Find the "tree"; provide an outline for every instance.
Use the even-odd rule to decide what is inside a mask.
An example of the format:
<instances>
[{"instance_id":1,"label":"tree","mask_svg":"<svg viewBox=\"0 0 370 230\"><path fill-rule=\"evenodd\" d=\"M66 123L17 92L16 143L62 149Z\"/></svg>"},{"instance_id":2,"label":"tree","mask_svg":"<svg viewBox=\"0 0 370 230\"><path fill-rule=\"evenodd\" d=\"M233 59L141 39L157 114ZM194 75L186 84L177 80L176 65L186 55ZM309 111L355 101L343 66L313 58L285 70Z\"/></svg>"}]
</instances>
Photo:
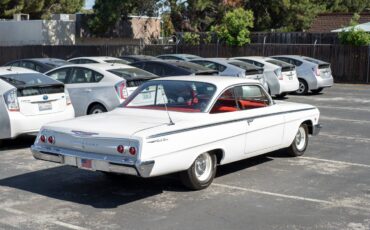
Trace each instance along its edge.
<instances>
[{"instance_id":1,"label":"tree","mask_svg":"<svg viewBox=\"0 0 370 230\"><path fill-rule=\"evenodd\" d=\"M321 4L319 5L324 5L326 8L326 12L350 12L359 13L370 7L370 1L368 0L334 0L330 1L324 0L314 0L314 3Z\"/></svg>"},{"instance_id":2,"label":"tree","mask_svg":"<svg viewBox=\"0 0 370 230\"><path fill-rule=\"evenodd\" d=\"M218 36L224 40L229 45L234 45L241 46L250 43L250 39L249 37L250 33L249 29L253 27L253 12L250 10L245 10L242 8L237 8L233 10L226 13L222 20L221 24L212 28L212 30L216 32Z\"/></svg>"},{"instance_id":3,"label":"tree","mask_svg":"<svg viewBox=\"0 0 370 230\"><path fill-rule=\"evenodd\" d=\"M152 16L156 15L163 1L151 0L124 0L126 1L118 0L96 0L95 4L93 7L94 12L94 16L89 22L89 26L92 31L96 34L100 35L104 35L108 31L114 27L118 21L119 21L123 18L127 18L129 14Z\"/></svg>"},{"instance_id":4,"label":"tree","mask_svg":"<svg viewBox=\"0 0 370 230\"><path fill-rule=\"evenodd\" d=\"M84 3L84 0L0 0L0 18L12 18L14 13L25 13L30 14L30 17L36 19L45 18L49 18L50 14L59 13L75 13L79 11L82 7Z\"/></svg>"},{"instance_id":5,"label":"tree","mask_svg":"<svg viewBox=\"0 0 370 230\"><path fill-rule=\"evenodd\" d=\"M351 20L350 24L351 28L347 31L341 31L338 35L339 39L342 44L353 45L359 46L366 45L370 45L370 33L360 29L356 29L355 26L358 25L358 21L360 16L358 14L354 14L353 18Z\"/></svg>"}]
</instances>

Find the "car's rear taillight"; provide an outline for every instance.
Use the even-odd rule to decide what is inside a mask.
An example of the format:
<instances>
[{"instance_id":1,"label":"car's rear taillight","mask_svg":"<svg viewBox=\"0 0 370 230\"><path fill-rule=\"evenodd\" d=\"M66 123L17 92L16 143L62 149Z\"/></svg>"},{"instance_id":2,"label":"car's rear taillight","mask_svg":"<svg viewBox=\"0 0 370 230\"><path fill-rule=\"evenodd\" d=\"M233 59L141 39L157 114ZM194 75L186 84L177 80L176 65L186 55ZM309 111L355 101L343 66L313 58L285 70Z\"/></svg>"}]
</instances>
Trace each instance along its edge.
<instances>
[{"instance_id":1,"label":"car's rear taillight","mask_svg":"<svg viewBox=\"0 0 370 230\"><path fill-rule=\"evenodd\" d=\"M135 147L131 147L129 148L129 152L131 155L135 155L137 150L136 149Z\"/></svg>"},{"instance_id":2,"label":"car's rear taillight","mask_svg":"<svg viewBox=\"0 0 370 230\"><path fill-rule=\"evenodd\" d=\"M279 80L283 80L283 77L281 68L274 70L274 72L276 76Z\"/></svg>"},{"instance_id":3,"label":"car's rear taillight","mask_svg":"<svg viewBox=\"0 0 370 230\"><path fill-rule=\"evenodd\" d=\"M128 94L125 82L120 82L122 83L118 83L115 87L117 93L120 99L126 99L128 96Z\"/></svg>"},{"instance_id":4,"label":"car's rear taillight","mask_svg":"<svg viewBox=\"0 0 370 230\"><path fill-rule=\"evenodd\" d=\"M125 149L123 145L118 145L117 148L117 152L122 154L122 152L123 154Z\"/></svg>"},{"instance_id":5,"label":"car's rear taillight","mask_svg":"<svg viewBox=\"0 0 370 230\"><path fill-rule=\"evenodd\" d=\"M55 142L55 138L53 136L49 136L48 139L48 143L50 144L54 144Z\"/></svg>"},{"instance_id":6,"label":"car's rear taillight","mask_svg":"<svg viewBox=\"0 0 370 230\"><path fill-rule=\"evenodd\" d=\"M46 141L46 136L45 135L41 135L40 137L40 141L43 143L47 142Z\"/></svg>"},{"instance_id":7,"label":"car's rear taillight","mask_svg":"<svg viewBox=\"0 0 370 230\"><path fill-rule=\"evenodd\" d=\"M312 69L315 75L316 76L320 76L320 71L318 67L316 66L317 67L313 67Z\"/></svg>"},{"instance_id":8,"label":"car's rear taillight","mask_svg":"<svg viewBox=\"0 0 370 230\"><path fill-rule=\"evenodd\" d=\"M67 89L65 89L64 94L65 92L66 104L66 105L70 105L71 104L71 100Z\"/></svg>"},{"instance_id":9,"label":"car's rear taillight","mask_svg":"<svg viewBox=\"0 0 370 230\"><path fill-rule=\"evenodd\" d=\"M17 90L16 89L12 89L4 94L4 98L5 102L7 105L9 111L20 111L19 106L17 94Z\"/></svg>"}]
</instances>

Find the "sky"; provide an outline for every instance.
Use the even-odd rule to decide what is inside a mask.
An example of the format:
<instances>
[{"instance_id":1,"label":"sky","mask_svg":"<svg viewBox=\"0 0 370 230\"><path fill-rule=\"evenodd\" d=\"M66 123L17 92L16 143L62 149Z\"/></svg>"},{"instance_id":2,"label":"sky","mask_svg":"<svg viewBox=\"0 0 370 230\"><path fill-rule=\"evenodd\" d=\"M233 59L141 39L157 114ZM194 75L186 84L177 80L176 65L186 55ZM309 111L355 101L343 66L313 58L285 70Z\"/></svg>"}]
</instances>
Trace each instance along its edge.
<instances>
[{"instance_id":1,"label":"sky","mask_svg":"<svg viewBox=\"0 0 370 230\"><path fill-rule=\"evenodd\" d=\"M87 9L92 9L93 6L95 2L95 0L85 0L85 3L84 8Z\"/></svg>"}]
</instances>

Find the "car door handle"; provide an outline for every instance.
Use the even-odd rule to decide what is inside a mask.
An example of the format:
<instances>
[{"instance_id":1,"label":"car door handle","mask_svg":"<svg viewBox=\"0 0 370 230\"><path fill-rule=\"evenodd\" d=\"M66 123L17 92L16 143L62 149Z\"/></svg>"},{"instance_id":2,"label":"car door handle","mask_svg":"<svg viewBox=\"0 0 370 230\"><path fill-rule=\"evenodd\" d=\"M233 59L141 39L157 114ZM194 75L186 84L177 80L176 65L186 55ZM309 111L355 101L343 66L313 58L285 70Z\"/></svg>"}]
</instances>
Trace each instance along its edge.
<instances>
[{"instance_id":1,"label":"car door handle","mask_svg":"<svg viewBox=\"0 0 370 230\"><path fill-rule=\"evenodd\" d=\"M255 120L253 119L247 119L247 122L249 126L250 124L251 123Z\"/></svg>"},{"instance_id":2,"label":"car door handle","mask_svg":"<svg viewBox=\"0 0 370 230\"><path fill-rule=\"evenodd\" d=\"M91 89L84 89L84 92L91 92L93 90Z\"/></svg>"}]
</instances>

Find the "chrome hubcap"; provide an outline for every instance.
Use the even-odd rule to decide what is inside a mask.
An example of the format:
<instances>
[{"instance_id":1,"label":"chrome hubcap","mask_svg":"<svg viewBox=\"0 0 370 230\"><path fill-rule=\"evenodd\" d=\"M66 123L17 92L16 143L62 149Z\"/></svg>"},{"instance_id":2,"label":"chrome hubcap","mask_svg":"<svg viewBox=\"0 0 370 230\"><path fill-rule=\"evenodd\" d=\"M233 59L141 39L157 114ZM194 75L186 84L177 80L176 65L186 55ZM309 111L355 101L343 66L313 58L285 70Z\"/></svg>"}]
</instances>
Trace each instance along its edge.
<instances>
[{"instance_id":1,"label":"chrome hubcap","mask_svg":"<svg viewBox=\"0 0 370 230\"><path fill-rule=\"evenodd\" d=\"M299 82L299 87L297 91L296 92L300 94L304 92L305 90L305 85L301 82Z\"/></svg>"},{"instance_id":2,"label":"chrome hubcap","mask_svg":"<svg viewBox=\"0 0 370 230\"><path fill-rule=\"evenodd\" d=\"M198 157L195 161L195 175L199 181L207 181L211 175L212 171L212 161L211 157L208 153L204 153L199 156Z\"/></svg>"},{"instance_id":3,"label":"chrome hubcap","mask_svg":"<svg viewBox=\"0 0 370 230\"><path fill-rule=\"evenodd\" d=\"M306 136L305 129L302 127L300 127L297 133L295 138L295 142L296 148L300 151L301 151L305 148L306 142Z\"/></svg>"}]
</instances>

